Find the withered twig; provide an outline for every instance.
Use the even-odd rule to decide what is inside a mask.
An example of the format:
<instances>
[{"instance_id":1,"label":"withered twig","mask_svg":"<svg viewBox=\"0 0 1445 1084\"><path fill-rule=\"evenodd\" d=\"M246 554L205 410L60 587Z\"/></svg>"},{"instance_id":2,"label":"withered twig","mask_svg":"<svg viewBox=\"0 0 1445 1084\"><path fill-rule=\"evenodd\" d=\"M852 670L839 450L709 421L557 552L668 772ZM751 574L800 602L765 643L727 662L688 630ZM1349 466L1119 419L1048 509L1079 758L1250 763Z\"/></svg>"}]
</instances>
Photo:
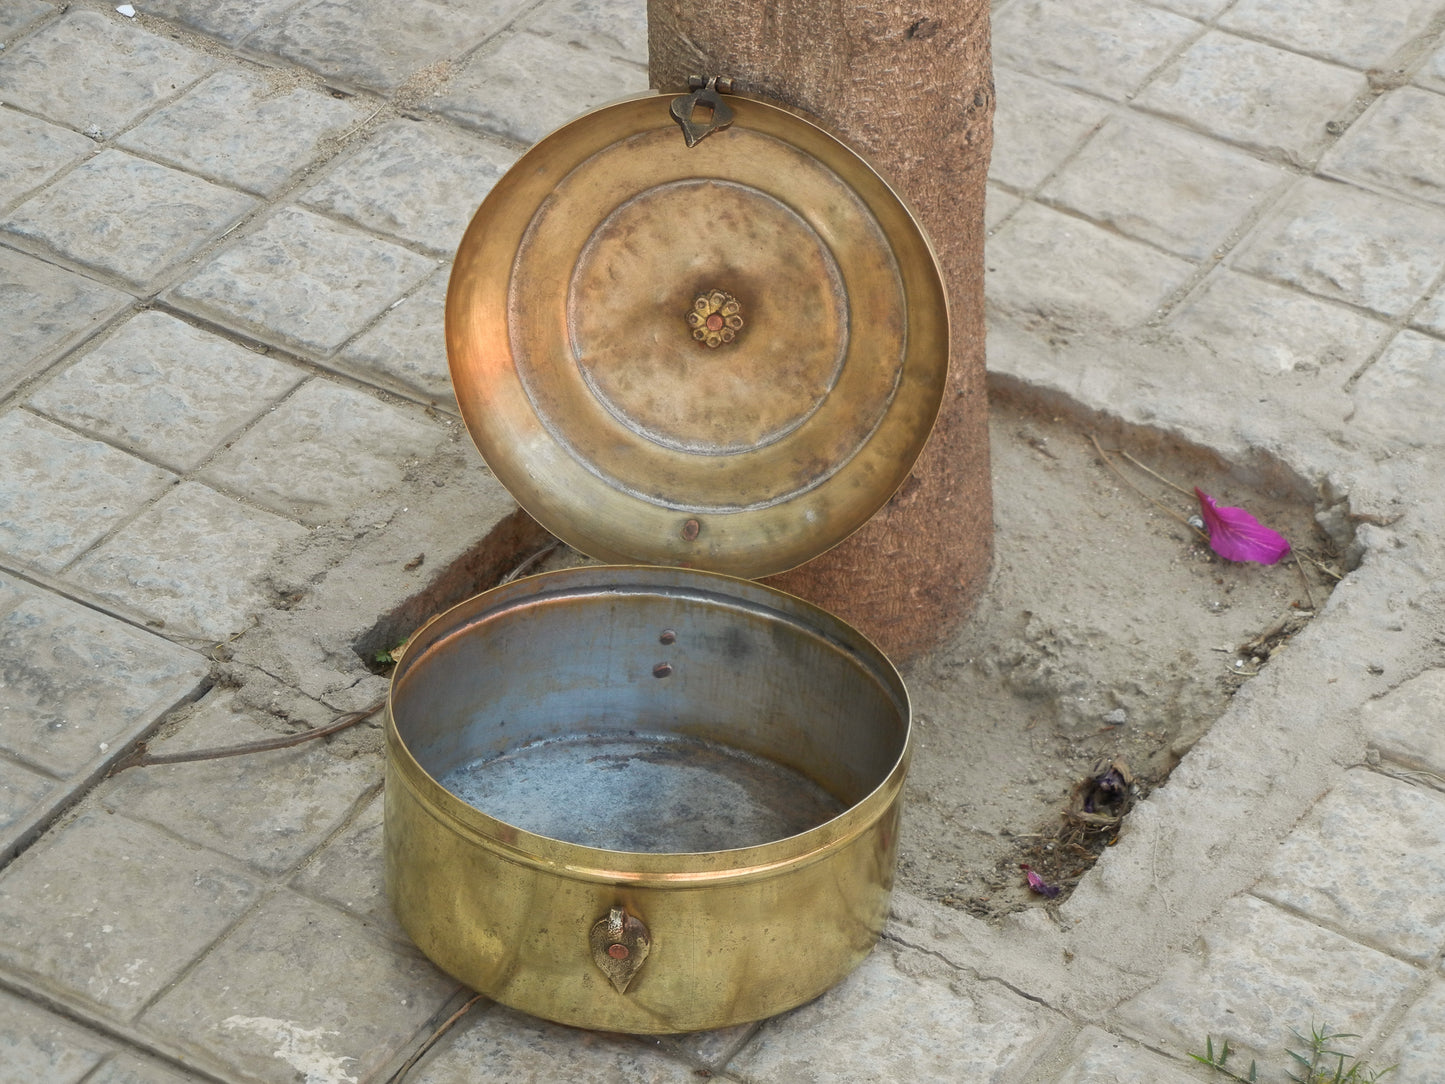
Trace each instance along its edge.
<instances>
[{"instance_id":1,"label":"withered twig","mask_svg":"<svg viewBox=\"0 0 1445 1084\"><path fill-rule=\"evenodd\" d=\"M1137 459L1123 449L1119 449L1118 454L1134 466L1188 497L1194 498L1194 493L1160 474Z\"/></svg>"},{"instance_id":2,"label":"withered twig","mask_svg":"<svg viewBox=\"0 0 1445 1084\"><path fill-rule=\"evenodd\" d=\"M1208 534L1191 524L1188 519L1146 494L1122 473L1109 456L1103 449L1094 435L1090 434L1089 438L1103 462L1128 486L1137 494L1151 504L1195 533L1205 541L1209 541Z\"/></svg>"},{"instance_id":3,"label":"withered twig","mask_svg":"<svg viewBox=\"0 0 1445 1084\"><path fill-rule=\"evenodd\" d=\"M444 1022L412 1055L389 1080L387 1084L399 1084L414 1066L449 1029L477 1002L482 999L483 995L475 994Z\"/></svg>"},{"instance_id":4,"label":"withered twig","mask_svg":"<svg viewBox=\"0 0 1445 1084\"><path fill-rule=\"evenodd\" d=\"M1338 583L1344 578L1341 574L1337 573L1312 556L1295 551L1297 558L1302 557L1309 560L1321 572Z\"/></svg>"},{"instance_id":5,"label":"withered twig","mask_svg":"<svg viewBox=\"0 0 1445 1084\"><path fill-rule=\"evenodd\" d=\"M175 753L148 754L143 745L129 756L117 763L111 774L132 767L195 762L249 754L286 748L331 735L355 725L377 713L387 703L384 697L366 709L341 716L337 721L329 725L292 734L233 746L211 748Z\"/></svg>"},{"instance_id":6,"label":"withered twig","mask_svg":"<svg viewBox=\"0 0 1445 1084\"><path fill-rule=\"evenodd\" d=\"M1300 575L1311 610L1317 612L1318 608L1315 601L1307 576L1303 568L1299 551L1295 549L1294 554L1296 567Z\"/></svg>"},{"instance_id":7,"label":"withered twig","mask_svg":"<svg viewBox=\"0 0 1445 1084\"><path fill-rule=\"evenodd\" d=\"M554 539L522 561L510 572L499 581L499 586L514 581L562 545L561 539Z\"/></svg>"},{"instance_id":8,"label":"withered twig","mask_svg":"<svg viewBox=\"0 0 1445 1084\"><path fill-rule=\"evenodd\" d=\"M259 616L252 614L250 622L243 629L224 640L212 646L208 653L213 662L221 662L224 661L217 657L216 652L238 639L251 629L259 624Z\"/></svg>"}]
</instances>

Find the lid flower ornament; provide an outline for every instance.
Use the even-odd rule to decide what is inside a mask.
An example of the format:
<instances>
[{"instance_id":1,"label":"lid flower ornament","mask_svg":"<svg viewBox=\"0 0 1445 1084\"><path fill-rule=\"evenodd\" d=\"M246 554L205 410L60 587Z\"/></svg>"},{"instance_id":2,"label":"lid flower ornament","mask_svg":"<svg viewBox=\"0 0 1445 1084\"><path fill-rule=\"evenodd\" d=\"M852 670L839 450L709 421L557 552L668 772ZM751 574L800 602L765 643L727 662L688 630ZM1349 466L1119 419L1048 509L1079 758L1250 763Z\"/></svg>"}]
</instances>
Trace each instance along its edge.
<instances>
[{"instance_id":1,"label":"lid flower ornament","mask_svg":"<svg viewBox=\"0 0 1445 1084\"><path fill-rule=\"evenodd\" d=\"M1279 533L1261 524L1253 515L1238 507L1220 507L1214 499L1195 486L1194 492L1199 501L1201 513L1213 552L1227 560L1240 562L1249 561L1268 565L1277 563L1291 551L1290 543Z\"/></svg>"},{"instance_id":2,"label":"lid flower ornament","mask_svg":"<svg viewBox=\"0 0 1445 1084\"><path fill-rule=\"evenodd\" d=\"M744 322L738 301L731 295L719 290L713 290L696 298L692 308L687 314L687 321L692 330L693 337L711 348L733 341Z\"/></svg>"}]
</instances>

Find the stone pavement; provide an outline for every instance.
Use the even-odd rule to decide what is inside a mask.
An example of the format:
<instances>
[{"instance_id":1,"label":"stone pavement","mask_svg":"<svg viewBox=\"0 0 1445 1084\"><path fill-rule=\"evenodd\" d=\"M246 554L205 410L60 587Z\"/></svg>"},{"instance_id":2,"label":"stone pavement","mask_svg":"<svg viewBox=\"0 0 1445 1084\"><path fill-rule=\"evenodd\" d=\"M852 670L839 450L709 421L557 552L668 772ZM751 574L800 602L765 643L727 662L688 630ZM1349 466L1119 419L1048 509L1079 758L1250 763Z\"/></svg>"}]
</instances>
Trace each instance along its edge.
<instances>
[{"instance_id":1,"label":"stone pavement","mask_svg":"<svg viewBox=\"0 0 1445 1084\"><path fill-rule=\"evenodd\" d=\"M485 190L532 141L587 107L647 87L643 0L138 0L135 19L93 0L4 0L0 5L0 619L0 1082L386 1082L468 995L411 949L380 894L379 729L237 760L107 771L144 735L156 752L219 746L327 721L372 703L386 687L362 662L416 625L418 592L445 603L512 566L538 539L480 463L450 402L439 311L450 253ZM1001 0L993 6L999 116L988 211L991 379L1058 408L1170 434L1232 462L1243 477L1299 493L1360 562L1287 654L1250 682L1058 913L1030 909L995 927L900 891L885 939L855 975L814 1003L760 1025L654 1041L572 1031L479 1003L409 1072L410 1084L483 1080L1177 1082L1211 1078L1185 1055L1224 1038L1280 1081L1289 1029L1329 1023L1402 1084L1445 1082L1445 663L1441 405L1445 378L1445 0Z\"/></svg>"}]
</instances>

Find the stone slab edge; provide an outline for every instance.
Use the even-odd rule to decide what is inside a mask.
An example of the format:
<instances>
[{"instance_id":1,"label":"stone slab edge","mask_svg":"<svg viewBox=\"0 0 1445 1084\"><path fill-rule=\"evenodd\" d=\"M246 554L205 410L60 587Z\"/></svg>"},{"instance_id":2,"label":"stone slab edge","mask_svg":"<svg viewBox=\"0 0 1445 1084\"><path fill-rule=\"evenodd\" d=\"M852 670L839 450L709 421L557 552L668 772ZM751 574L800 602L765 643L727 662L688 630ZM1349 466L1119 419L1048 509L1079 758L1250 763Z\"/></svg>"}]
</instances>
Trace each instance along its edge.
<instances>
[{"instance_id":1,"label":"stone slab edge","mask_svg":"<svg viewBox=\"0 0 1445 1084\"><path fill-rule=\"evenodd\" d=\"M393 646L432 615L490 586L551 537L524 513L471 452L458 456L455 444L433 456L431 478L444 484L414 486L380 524L358 543L330 554L324 545L302 553L286 564L289 576L305 590L303 600L290 609L269 611L234 644L233 663L242 670L260 671L281 685L341 712L364 709L385 693L387 681L367 670L361 655ZM421 552L426 560L412 571L405 567Z\"/></svg>"}]
</instances>

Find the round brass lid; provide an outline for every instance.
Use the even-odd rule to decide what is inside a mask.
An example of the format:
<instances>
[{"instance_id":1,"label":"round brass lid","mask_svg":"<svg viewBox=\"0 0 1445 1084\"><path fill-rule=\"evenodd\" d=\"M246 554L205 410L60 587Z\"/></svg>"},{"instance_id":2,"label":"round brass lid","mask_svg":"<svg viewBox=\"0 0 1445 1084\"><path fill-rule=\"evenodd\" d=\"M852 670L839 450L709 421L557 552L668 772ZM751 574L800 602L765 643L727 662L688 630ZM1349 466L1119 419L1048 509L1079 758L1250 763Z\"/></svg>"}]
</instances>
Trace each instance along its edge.
<instances>
[{"instance_id":1,"label":"round brass lid","mask_svg":"<svg viewBox=\"0 0 1445 1084\"><path fill-rule=\"evenodd\" d=\"M781 107L743 96L726 96L733 123L689 144L669 110L673 95L646 95L587 113L537 144L501 179L479 208L457 252L446 299L446 338L455 391L467 427L490 468L526 510L561 539L598 559L696 567L752 578L785 570L824 552L861 526L900 486L927 439L947 375L948 323L944 288L930 245L904 205L872 168L829 134Z\"/></svg>"}]
</instances>

